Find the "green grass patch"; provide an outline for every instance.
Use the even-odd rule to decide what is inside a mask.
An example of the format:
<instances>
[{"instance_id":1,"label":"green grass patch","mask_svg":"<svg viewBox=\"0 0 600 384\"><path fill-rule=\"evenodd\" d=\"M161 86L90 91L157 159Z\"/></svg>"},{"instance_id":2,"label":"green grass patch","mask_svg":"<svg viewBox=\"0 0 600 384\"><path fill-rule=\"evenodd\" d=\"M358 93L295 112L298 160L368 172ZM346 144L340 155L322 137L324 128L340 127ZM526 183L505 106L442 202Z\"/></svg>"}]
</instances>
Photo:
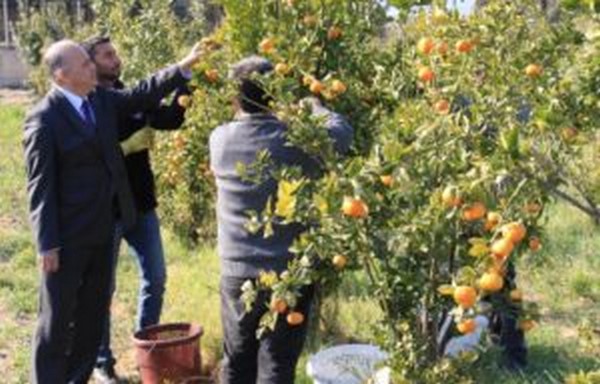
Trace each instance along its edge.
<instances>
[{"instance_id":1,"label":"green grass patch","mask_svg":"<svg viewBox=\"0 0 600 384\"><path fill-rule=\"evenodd\" d=\"M0 131L0 146L2 154L0 158L0 173L1 177L0 188L0 237L2 241L10 235L17 234L27 228L27 211L25 187L25 171L23 163L23 153L21 144L22 136L22 127L24 116L24 108L20 106L0 105L0 120L2 124Z\"/></svg>"}]
</instances>

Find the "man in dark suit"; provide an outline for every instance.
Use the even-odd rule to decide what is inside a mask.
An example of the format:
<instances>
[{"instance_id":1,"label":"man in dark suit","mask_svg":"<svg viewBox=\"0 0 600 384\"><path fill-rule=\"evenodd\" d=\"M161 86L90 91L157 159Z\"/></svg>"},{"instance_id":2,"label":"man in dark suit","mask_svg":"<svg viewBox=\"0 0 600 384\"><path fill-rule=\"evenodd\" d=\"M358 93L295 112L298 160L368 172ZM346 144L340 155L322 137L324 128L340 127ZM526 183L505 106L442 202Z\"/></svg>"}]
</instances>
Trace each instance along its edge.
<instances>
[{"instance_id":1,"label":"man in dark suit","mask_svg":"<svg viewBox=\"0 0 600 384\"><path fill-rule=\"evenodd\" d=\"M32 382L53 384L68 383L87 383L96 358L108 305L113 238L116 220L120 220L126 228L135 222L135 210L118 141L117 122L120 116L154 107L163 97L187 82L184 75L200 57L198 46L177 65L164 69L132 89L123 91L97 89L96 69L85 50L73 41L64 40L51 45L43 58L53 82L52 90L30 111L25 123L24 141L31 220L42 271L38 321L33 343Z\"/></svg>"},{"instance_id":2,"label":"man in dark suit","mask_svg":"<svg viewBox=\"0 0 600 384\"><path fill-rule=\"evenodd\" d=\"M117 222L114 244L114 254L111 284L111 293L115 291L117 262L121 239L126 240L130 253L134 256L139 269L140 284L136 330L159 323L167 276L158 215L156 211L157 203L154 178L150 162L149 148L141 146L137 152L129 144L136 141L135 135L143 135L146 131L151 139L152 129L169 130L180 128L184 121L185 109L177 103L180 95L189 94L187 87L178 89L171 102L160 103L148 111L137 111L118 120L119 136L125 156L125 164L137 213L137 219L133 227L126 231ZM97 36L87 40L82 44L90 56L96 67L99 86L108 89L124 89L124 84L120 81L122 61L108 36ZM115 371L116 360L112 352L110 341L110 311L105 324L105 329L93 377L97 383L108 384L117 383L119 379ZM149 144L141 140L140 144Z\"/></svg>"}]
</instances>

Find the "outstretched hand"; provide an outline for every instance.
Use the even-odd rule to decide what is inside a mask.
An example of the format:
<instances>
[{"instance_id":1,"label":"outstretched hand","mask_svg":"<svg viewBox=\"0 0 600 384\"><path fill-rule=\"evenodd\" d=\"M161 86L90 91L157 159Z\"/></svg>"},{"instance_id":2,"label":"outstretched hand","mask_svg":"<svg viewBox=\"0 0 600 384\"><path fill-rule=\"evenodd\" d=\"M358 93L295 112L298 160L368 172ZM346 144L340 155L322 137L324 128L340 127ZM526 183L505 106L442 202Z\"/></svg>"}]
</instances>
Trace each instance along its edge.
<instances>
[{"instance_id":1,"label":"outstretched hand","mask_svg":"<svg viewBox=\"0 0 600 384\"><path fill-rule=\"evenodd\" d=\"M39 260L41 269L43 273L53 273L58 271L59 267L59 252L58 248L53 250L49 251L40 254Z\"/></svg>"},{"instance_id":2,"label":"outstretched hand","mask_svg":"<svg viewBox=\"0 0 600 384\"><path fill-rule=\"evenodd\" d=\"M178 64L180 68L184 71L190 71L195 64L199 62L202 58L205 52L205 50L202 43L196 43L186 57L183 58Z\"/></svg>"}]
</instances>

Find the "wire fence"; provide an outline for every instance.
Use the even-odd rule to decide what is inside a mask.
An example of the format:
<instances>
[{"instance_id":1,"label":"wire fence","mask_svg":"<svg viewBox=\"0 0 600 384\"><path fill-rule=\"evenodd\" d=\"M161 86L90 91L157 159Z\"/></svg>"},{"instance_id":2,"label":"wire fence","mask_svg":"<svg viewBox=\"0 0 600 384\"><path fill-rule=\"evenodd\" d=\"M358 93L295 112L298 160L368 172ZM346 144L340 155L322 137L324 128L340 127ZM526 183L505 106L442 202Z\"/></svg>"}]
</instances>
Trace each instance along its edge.
<instances>
[{"instance_id":1,"label":"wire fence","mask_svg":"<svg viewBox=\"0 0 600 384\"><path fill-rule=\"evenodd\" d=\"M0 0L1 4L0 23L0 46L15 46L16 40L15 25L19 18L23 16L22 12L27 14L33 9L41 10L51 6L59 5L65 7L68 11L76 20L80 21L84 20L87 8L89 8L89 0Z\"/></svg>"},{"instance_id":2,"label":"wire fence","mask_svg":"<svg viewBox=\"0 0 600 384\"><path fill-rule=\"evenodd\" d=\"M10 17L9 0L2 0L2 36L1 45L6 46L12 46L14 42L12 25Z\"/></svg>"}]
</instances>

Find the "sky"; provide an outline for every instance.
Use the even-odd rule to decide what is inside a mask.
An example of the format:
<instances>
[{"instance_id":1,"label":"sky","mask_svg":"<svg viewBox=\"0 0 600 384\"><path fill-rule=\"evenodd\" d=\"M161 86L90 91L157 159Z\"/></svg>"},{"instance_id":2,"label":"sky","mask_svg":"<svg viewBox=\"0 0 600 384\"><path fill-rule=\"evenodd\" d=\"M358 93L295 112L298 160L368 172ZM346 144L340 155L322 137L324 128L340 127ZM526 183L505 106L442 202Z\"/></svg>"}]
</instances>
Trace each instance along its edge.
<instances>
[{"instance_id":1,"label":"sky","mask_svg":"<svg viewBox=\"0 0 600 384\"><path fill-rule=\"evenodd\" d=\"M471 11L475 4L475 0L447 0L447 7L450 9L455 9L455 6L462 15L467 14Z\"/></svg>"},{"instance_id":2,"label":"sky","mask_svg":"<svg viewBox=\"0 0 600 384\"><path fill-rule=\"evenodd\" d=\"M465 15L469 13L472 9L475 3L475 0L447 0L447 8L451 10L457 9L461 15ZM391 6L388 12L393 17L397 12ZM385 4L387 2L384 0L380 0L380 2Z\"/></svg>"}]
</instances>

